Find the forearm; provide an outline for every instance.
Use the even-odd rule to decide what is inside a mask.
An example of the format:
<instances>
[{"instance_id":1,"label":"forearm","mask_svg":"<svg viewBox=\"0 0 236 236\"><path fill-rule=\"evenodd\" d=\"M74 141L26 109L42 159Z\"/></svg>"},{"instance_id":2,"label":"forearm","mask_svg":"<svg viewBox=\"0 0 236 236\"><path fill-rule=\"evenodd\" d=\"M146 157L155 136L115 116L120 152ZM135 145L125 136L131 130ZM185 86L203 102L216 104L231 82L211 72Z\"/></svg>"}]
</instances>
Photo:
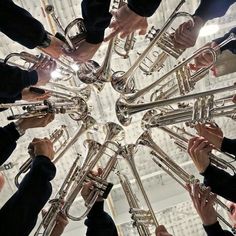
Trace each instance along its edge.
<instances>
[{"instance_id":1,"label":"forearm","mask_svg":"<svg viewBox=\"0 0 236 236\"><path fill-rule=\"evenodd\" d=\"M87 42L96 44L102 42L104 37L104 32L106 28L107 28L109 24L111 19L111 15L109 12L110 2L112 1L108 0L102 0L104 1L99 0L92 0L94 1L88 0L83 0L81 5L82 9L82 15L84 19L85 26L87 31L87 35L86 40Z\"/></svg>"},{"instance_id":2,"label":"forearm","mask_svg":"<svg viewBox=\"0 0 236 236\"><path fill-rule=\"evenodd\" d=\"M220 225L218 221L215 224L206 226L203 225L205 231L207 235L208 236L225 236L234 235L232 234L228 231L223 230Z\"/></svg>"},{"instance_id":3,"label":"forearm","mask_svg":"<svg viewBox=\"0 0 236 236\"><path fill-rule=\"evenodd\" d=\"M4 127L1 127L0 130L0 154L1 152L0 159L0 165L1 165L7 160L14 150L16 146L16 142L20 136L19 135L19 134L15 128L15 127L14 123L11 123Z\"/></svg>"},{"instance_id":4,"label":"forearm","mask_svg":"<svg viewBox=\"0 0 236 236\"><path fill-rule=\"evenodd\" d=\"M228 200L233 201L231 202L236 202L236 175L232 176L226 172L212 165L209 165L205 171L204 173L200 173L204 176L204 182L206 186L210 186L212 191L213 192L223 197Z\"/></svg>"},{"instance_id":5,"label":"forearm","mask_svg":"<svg viewBox=\"0 0 236 236\"><path fill-rule=\"evenodd\" d=\"M0 88L0 98L10 98L18 96L24 88L28 87L37 83L38 79L37 72L35 71L29 72L16 67L10 66L3 63L0 63L0 75L1 79Z\"/></svg>"},{"instance_id":6,"label":"forearm","mask_svg":"<svg viewBox=\"0 0 236 236\"><path fill-rule=\"evenodd\" d=\"M201 2L194 14L195 16L199 16L205 22L212 19L223 16L229 8L235 1L235 0L220 1L218 0L201 0Z\"/></svg>"},{"instance_id":7,"label":"forearm","mask_svg":"<svg viewBox=\"0 0 236 236\"><path fill-rule=\"evenodd\" d=\"M45 38L46 31L41 23L31 16L31 14L22 8L16 5L13 1L9 0L0 0L0 31L1 31L14 41L16 41L21 44L31 49L41 45Z\"/></svg>"},{"instance_id":8,"label":"forearm","mask_svg":"<svg viewBox=\"0 0 236 236\"><path fill-rule=\"evenodd\" d=\"M221 51L227 50L227 49L231 51L232 53L236 54L236 40L233 40L231 41L222 47L221 46ZM218 45L227 39L231 33L232 33L236 34L236 27L234 28L233 28L226 34L222 37L218 38L212 41L215 41Z\"/></svg>"},{"instance_id":9,"label":"forearm","mask_svg":"<svg viewBox=\"0 0 236 236\"><path fill-rule=\"evenodd\" d=\"M156 10L159 6L161 2L161 0L149 0L148 2L145 0L128 0L128 7L137 14L141 16L148 17L153 15L154 14Z\"/></svg>"}]
</instances>

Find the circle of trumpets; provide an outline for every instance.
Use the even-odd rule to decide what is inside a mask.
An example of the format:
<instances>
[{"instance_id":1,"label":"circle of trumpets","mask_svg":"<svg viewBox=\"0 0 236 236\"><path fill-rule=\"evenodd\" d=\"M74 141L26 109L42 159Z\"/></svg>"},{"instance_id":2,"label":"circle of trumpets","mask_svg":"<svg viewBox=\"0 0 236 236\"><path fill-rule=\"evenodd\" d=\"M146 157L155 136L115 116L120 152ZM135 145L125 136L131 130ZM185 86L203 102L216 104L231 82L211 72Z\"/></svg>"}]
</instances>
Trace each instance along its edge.
<instances>
[{"instance_id":1,"label":"circle of trumpets","mask_svg":"<svg viewBox=\"0 0 236 236\"><path fill-rule=\"evenodd\" d=\"M88 113L88 107L86 102L83 98L78 96L79 97L75 97L71 99L75 102L76 102L76 104L77 108L78 106L77 111L73 112L74 113L69 114L70 118L76 121L82 120L87 117Z\"/></svg>"},{"instance_id":2,"label":"circle of trumpets","mask_svg":"<svg viewBox=\"0 0 236 236\"><path fill-rule=\"evenodd\" d=\"M112 87L118 92L122 94L128 94L136 92L134 91L135 85L134 78L129 79L125 79L119 78L126 72L122 71L117 71L113 73L111 83Z\"/></svg>"},{"instance_id":3,"label":"circle of trumpets","mask_svg":"<svg viewBox=\"0 0 236 236\"><path fill-rule=\"evenodd\" d=\"M146 130L150 128L151 127L149 127L152 122L153 115L154 116L158 115L158 114L157 110L152 109L152 110L147 111L144 115L141 121L141 128L144 130Z\"/></svg>"},{"instance_id":4,"label":"circle of trumpets","mask_svg":"<svg viewBox=\"0 0 236 236\"><path fill-rule=\"evenodd\" d=\"M77 72L77 76L81 82L85 83L86 84L92 84L97 82L98 81L96 73L100 66L97 62L93 60L88 60L84 65L82 64ZM86 66L86 70L85 68Z\"/></svg>"},{"instance_id":5,"label":"circle of trumpets","mask_svg":"<svg viewBox=\"0 0 236 236\"><path fill-rule=\"evenodd\" d=\"M117 118L119 121L123 126L127 126L130 125L131 121L132 121L132 117L129 114L127 109L125 105L126 104L124 100L121 98L119 98L116 102L115 106L116 114Z\"/></svg>"}]
</instances>

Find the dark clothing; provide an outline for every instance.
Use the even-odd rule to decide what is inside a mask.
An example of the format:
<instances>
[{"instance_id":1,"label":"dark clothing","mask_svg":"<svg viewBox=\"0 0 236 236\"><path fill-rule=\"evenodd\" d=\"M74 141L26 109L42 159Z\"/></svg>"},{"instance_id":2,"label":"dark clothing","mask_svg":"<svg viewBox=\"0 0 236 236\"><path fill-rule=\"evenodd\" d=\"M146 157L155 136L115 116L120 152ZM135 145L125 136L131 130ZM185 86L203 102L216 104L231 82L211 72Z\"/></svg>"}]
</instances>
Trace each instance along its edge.
<instances>
[{"instance_id":1,"label":"dark clothing","mask_svg":"<svg viewBox=\"0 0 236 236\"><path fill-rule=\"evenodd\" d=\"M20 136L19 135L18 131L15 128L15 124L12 122L4 127L0 127L0 165L2 165L8 158L14 150L16 147L16 142Z\"/></svg>"},{"instance_id":2,"label":"dark clothing","mask_svg":"<svg viewBox=\"0 0 236 236\"><path fill-rule=\"evenodd\" d=\"M206 230L207 236L232 236L234 235L230 232L226 230L223 230L220 225L219 222L216 222L216 223L212 225L206 226L203 225L205 232Z\"/></svg>"},{"instance_id":3,"label":"dark clothing","mask_svg":"<svg viewBox=\"0 0 236 236\"><path fill-rule=\"evenodd\" d=\"M219 17L223 16L226 13L230 6L236 2L236 0L227 0L223 1L219 0L201 0L201 2L194 14L195 16L199 16L201 19L205 21L213 19Z\"/></svg>"},{"instance_id":4,"label":"dark clothing","mask_svg":"<svg viewBox=\"0 0 236 236\"><path fill-rule=\"evenodd\" d=\"M0 235L9 236L28 236L35 225L37 220L37 217L41 210L48 200L52 192L52 187L50 181L54 178L56 171L54 164L46 157L42 156L39 156L34 159L29 173L25 176L16 192L6 203L0 210Z\"/></svg>"},{"instance_id":5,"label":"dark clothing","mask_svg":"<svg viewBox=\"0 0 236 236\"><path fill-rule=\"evenodd\" d=\"M13 40L28 48L32 49L42 44L46 36L46 32L43 26L39 21L32 17L32 15L24 9L16 5L13 1L9 0L0 0L0 31L6 35ZM10 66L0 63L0 76L1 80L0 87L0 101L11 102L21 99L21 91L25 88L36 84L38 79L36 71L28 72L15 67Z\"/></svg>"},{"instance_id":6,"label":"dark clothing","mask_svg":"<svg viewBox=\"0 0 236 236\"><path fill-rule=\"evenodd\" d=\"M212 191L213 192L232 202L236 202L236 175L233 176L228 173L227 172L216 167L212 165L209 165L206 170L202 173L201 173L204 177L204 183L206 186L210 186Z\"/></svg>"},{"instance_id":7,"label":"dark clothing","mask_svg":"<svg viewBox=\"0 0 236 236\"><path fill-rule=\"evenodd\" d=\"M110 216L109 214L104 211L104 201L100 202L96 202L93 206L88 215L86 221L85 219L85 224L88 228L87 229L86 236L118 236L117 230L114 222Z\"/></svg>"},{"instance_id":8,"label":"dark clothing","mask_svg":"<svg viewBox=\"0 0 236 236\"><path fill-rule=\"evenodd\" d=\"M21 92L23 89L36 84L38 80L37 72L33 71L29 72L16 67L10 66L0 62L0 102L3 103L13 102L21 99Z\"/></svg>"},{"instance_id":9,"label":"dark clothing","mask_svg":"<svg viewBox=\"0 0 236 236\"><path fill-rule=\"evenodd\" d=\"M224 152L234 155L236 158L236 139L229 139L225 137L224 136L221 147L221 151Z\"/></svg>"},{"instance_id":10,"label":"dark clothing","mask_svg":"<svg viewBox=\"0 0 236 236\"><path fill-rule=\"evenodd\" d=\"M227 50L227 49L231 51L232 53L236 54L236 40L232 40L232 41L228 43L222 47L221 46L221 51ZM215 41L218 45L229 37L230 33L234 33L236 36L236 27L234 28L233 28L226 34L222 37L212 40Z\"/></svg>"},{"instance_id":11,"label":"dark clothing","mask_svg":"<svg viewBox=\"0 0 236 236\"><path fill-rule=\"evenodd\" d=\"M13 40L30 49L32 49L42 44L46 36L46 32L43 26L39 21L32 17L32 15L24 9L16 5L13 1L9 0L0 0L0 31L6 35Z\"/></svg>"},{"instance_id":12,"label":"dark clothing","mask_svg":"<svg viewBox=\"0 0 236 236\"><path fill-rule=\"evenodd\" d=\"M111 17L112 17L110 13L109 12L110 0L92 0L94 1L88 0L83 0L81 5L82 9L82 15L84 19L86 30L87 28L87 34L86 41L90 43L96 44L102 42L104 37L104 32L110 23ZM156 10L160 4L162 0L149 0L147 5L147 0L128 0L128 5L130 9L139 15L148 17L152 15Z\"/></svg>"}]
</instances>

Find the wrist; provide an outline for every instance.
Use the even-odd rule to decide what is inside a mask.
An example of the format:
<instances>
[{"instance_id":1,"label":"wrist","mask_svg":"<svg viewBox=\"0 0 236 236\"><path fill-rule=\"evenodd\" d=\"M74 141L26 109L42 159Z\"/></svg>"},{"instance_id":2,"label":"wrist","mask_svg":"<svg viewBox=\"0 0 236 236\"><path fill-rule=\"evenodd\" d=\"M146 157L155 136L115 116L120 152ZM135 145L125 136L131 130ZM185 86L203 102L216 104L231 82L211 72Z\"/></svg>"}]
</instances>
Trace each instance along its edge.
<instances>
[{"instance_id":1,"label":"wrist","mask_svg":"<svg viewBox=\"0 0 236 236\"><path fill-rule=\"evenodd\" d=\"M41 48L48 48L51 44L51 35L47 32L45 32L45 35L42 42L41 43L38 47Z\"/></svg>"},{"instance_id":2,"label":"wrist","mask_svg":"<svg viewBox=\"0 0 236 236\"><path fill-rule=\"evenodd\" d=\"M207 21L204 21L201 17L197 16L193 16L194 23L199 29L199 31L201 27L203 27L206 22Z\"/></svg>"},{"instance_id":3,"label":"wrist","mask_svg":"<svg viewBox=\"0 0 236 236\"><path fill-rule=\"evenodd\" d=\"M216 136L215 144L214 144L217 149L221 149L223 138L222 136Z\"/></svg>"},{"instance_id":4,"label":"wrist","mask_svg":"<svg viewBox=\"0 0 236 236\"><path fill-rule=\"evenodd\" d=\"M24 120L20 119L18 120L15 122L14 121L15 128L19 134L21 136L25 134L25 132L27 129L24 125Z\"/></svg>"},{"instance_id":5,"label":"wrist","mask_svg":"<svg viewBox=\"0 0 236 236\"><path fill-rule=\"evenodd\" d=\"M208 218L206 219L202 219L202 222L205 227L210 226L211 226L217 223L217 218L211 218L213 219Z\"/></svg>"}]
</instances>

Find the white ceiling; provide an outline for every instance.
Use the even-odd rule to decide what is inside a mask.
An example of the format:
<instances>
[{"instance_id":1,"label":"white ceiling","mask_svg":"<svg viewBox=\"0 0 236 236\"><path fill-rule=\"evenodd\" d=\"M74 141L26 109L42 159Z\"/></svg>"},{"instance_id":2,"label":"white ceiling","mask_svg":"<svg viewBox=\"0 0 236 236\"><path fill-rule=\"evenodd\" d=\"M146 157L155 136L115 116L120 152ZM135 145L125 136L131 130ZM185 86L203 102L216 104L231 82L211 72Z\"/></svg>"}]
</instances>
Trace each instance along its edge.
<instances>
[{"instance_id":1,"label":"white ceiling","mask_svg":"<svg viewBox=\"0 0 236 236\"><path fill-rule=\"evenodd\" d=\"M135 158L136 165L139 172L142 177L144 186L150 199L157 216L158 221L166 226L171 233L176 236L190 235L195 236L204 235L201 225L201 221L197 216L193 208L185 191L157 167L151 160L148 148L140 147ZM1 204L3 204L16 189L13 182L14 177L23 161L28 158L27 151L27 145L35 136L40 137L46 136L61 124L66 124L69 130L70 135L74 135L73 134L79 125L66 116L57 115L55 121L46 128L27 131L27 134L20 138L17 148L9 160L16 165L12 169L4 171L7 181L7 183L1 195ZM52 1L48 0L34 1L19 0L15 2L27 9L34 17L41 21L48 31L52 31L49 25L45 14L43 10L46 4L53 4L61 22L65 26L76 17L81 16L80 5L81 1L75 0L56 0ZM137 235L136 231L131 227L128 211L128 206L123 192L116 176L112 174L110 179L115 185L112 191L109 199L107 208L113 215L114 219L119 227L120 235L129 236ZM100 126L109 121L118 122L115 113L114 103L120 95L114 91L108 83L102 92L97 95L94 91L91 98L88 103L92 106L91 115L95 117ZM57 176L53 181L54 195L63 181L62 180L70 167L77 153L85 154L86 150L82 144L86 137L94 137L97 141L102 142L105 136L100 131L81 136L83 137L71 148L57 165ZM173 158L180 164L185 166L190 173L196 174L196 171L186 154L177 149L168 136L158 129L154 129L152 133L154 140ZM221 30L217 34L199 39L195 47L186 51L183 56L190 55L193 51L212 39L222 35L235 25L235 14L236 6L232 6L224 18L217 19L208 23L214 22L219 24ZM137 51L141 53L148 43L143 37L137 37L137 42L135 48L131 54L129 59L125 60L120 58L115 54L112 59L112 68L114 71L121 70L127 70L137 57ZM160 28L179 1L177 0L163 1L156 13L149 20L149 28L153 25ZM209 89L220 86L231 84L234 79L234 74L231 74L217 78L214 78L210 75L203 79L197 86L195 91ZM122 144L134 143L142 132L140 125L141 115L136 115L131 125L125 128L126 137ZM0 34L0 58L3 58L11 52L19 52L27 49L10 40L2 34ZM137 87L141 88L145 86L162 74L174 65L176 61L170 60L165 68L159 73L155 73L151 76L145 77L139 70L136 74ZM63 235L70 236L84 235L85 229L82 222L71 222ZM227 137L235 137L234 129L235 123L228 119L222 118L216 120L224 131ZM182 9L187 12L192 13L197 6L199 1L188 0ZM124 160L119 160L119 169L124 173L128 175L132 183L133 179L132 174ZM104 42L94 59L101 63L104 57L107 46ZM9 111L0 114L2 125L7 124L6 117ZM138 196L140 196L136 187L134 188ZM78 214L78 205L75 210Z\"/></svg>"}]
</instances>

